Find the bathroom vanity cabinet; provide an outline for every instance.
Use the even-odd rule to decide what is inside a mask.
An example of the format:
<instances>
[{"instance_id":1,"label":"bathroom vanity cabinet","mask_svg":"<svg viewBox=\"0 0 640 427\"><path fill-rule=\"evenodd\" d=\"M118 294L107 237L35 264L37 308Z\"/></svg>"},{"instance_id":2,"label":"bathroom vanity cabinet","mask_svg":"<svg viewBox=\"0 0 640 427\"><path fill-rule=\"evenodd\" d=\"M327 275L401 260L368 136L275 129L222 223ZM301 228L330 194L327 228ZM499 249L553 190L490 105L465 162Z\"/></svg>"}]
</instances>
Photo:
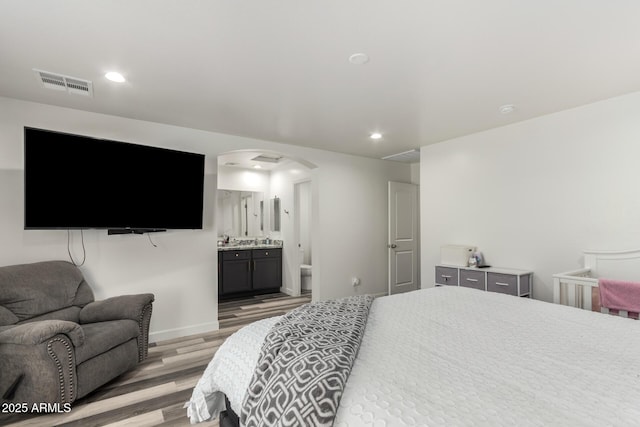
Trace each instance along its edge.
<instances>
[{"instance_id":1,"label":"bathroom vanity cabinet","mask_svg":"<svg viewBox=\"0 0 640 427\"><path fill-rule=\"evenodd\" d=\"M282 248L251 248L219 250L218 255L218 291L219 299L227 299L244 296L249 296L267 293L279 292L282 285Z\"/></svg>"}]
</instances>

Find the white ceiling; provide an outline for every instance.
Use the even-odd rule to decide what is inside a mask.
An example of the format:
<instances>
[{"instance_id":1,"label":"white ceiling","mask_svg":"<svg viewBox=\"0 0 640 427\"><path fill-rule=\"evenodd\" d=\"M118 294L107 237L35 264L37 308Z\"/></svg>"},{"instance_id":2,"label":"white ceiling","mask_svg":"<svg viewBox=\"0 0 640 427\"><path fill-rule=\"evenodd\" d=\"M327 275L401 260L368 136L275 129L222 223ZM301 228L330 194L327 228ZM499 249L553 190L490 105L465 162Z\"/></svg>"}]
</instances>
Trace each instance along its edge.
<instances>
[{"instance_id":1,"label":"white ceiling","mask_svg":"<svg viewBox=\"0 0 640 427\"><path fill-rule=\"evenodd\" d=\"M272 153L266 153L262 151L242 150L218 155L218 166L226 166L244 169L254 169L266 171L269 171L286 165L297 164L296 162L286 157L278 156ZM278 159L276 162L262 161L258 158L256 161L257 156L265 156Z\"/></svg>"},{"instance_id":2,"label":"white ceiling","mask_svg":"<svg viewBox=\"0 0 640 427\"><path fill-rule=\"evenodd\" d=\"M0 0L0 96L9 97L139 119L379 158L432 143L640 90L640 0L439 0L276 0L272 1L222 0L59 0ZM93 99L41 88L32 71L33 67L93 81ZM119 69L128 82L118 85L105 80L104 72ZM365 52L371 59L366 65L352 65L347 58L355 52ZM502 104L516 104L515 112L506 116L497 111ZM383 139L375 143L367 137L371 131L383 132Z\"/></svg>"}]
</instances>

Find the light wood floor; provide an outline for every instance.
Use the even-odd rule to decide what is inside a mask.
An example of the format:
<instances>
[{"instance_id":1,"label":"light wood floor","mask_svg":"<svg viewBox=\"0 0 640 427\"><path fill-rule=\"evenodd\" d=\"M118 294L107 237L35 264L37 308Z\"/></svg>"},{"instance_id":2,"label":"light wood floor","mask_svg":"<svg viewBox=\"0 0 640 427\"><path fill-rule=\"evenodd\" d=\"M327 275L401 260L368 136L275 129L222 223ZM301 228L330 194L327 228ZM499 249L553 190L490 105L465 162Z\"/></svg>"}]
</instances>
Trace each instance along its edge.
<instances>
[{"instance_id":1,"label":"light wood floor","mask_svg":"<svg viewBox=\"0 0 640 427\"><path fill-rule=\"evenodd\" d=\"M71 413L30 416L0 415L0 425L21 426L77 426L81 427L98 426L186 426L190 425L183 406L190 398L193 388L216 351L228 336L243 326L256 320L282 314L311 300L311 295L307 293L296 298L280 294L265 295L249 299L224 302L219 304L219 316L220 330L151 344L148 358L134 370L127 373L82 399L75 402ZM217 421L200 424L200 426L218 426Z\"/></svg>"}]
</instances>

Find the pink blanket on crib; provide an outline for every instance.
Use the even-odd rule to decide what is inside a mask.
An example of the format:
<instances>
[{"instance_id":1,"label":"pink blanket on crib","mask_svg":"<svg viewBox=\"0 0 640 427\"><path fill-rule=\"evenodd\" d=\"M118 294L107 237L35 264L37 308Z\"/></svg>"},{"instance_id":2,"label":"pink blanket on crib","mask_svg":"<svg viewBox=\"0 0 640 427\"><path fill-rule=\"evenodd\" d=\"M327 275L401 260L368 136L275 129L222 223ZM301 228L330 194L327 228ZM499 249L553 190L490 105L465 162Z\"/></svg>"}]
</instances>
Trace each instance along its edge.
<instances>
[{"instance_id":1,"label":"pink blanket on crib","mask_svg":"<svg viewBox=\"0 0 640 427\"><path fill-rule=\"evenodd\" d=\"M610 309L621 310L632 312L640 312L640 283L636 282L616 280L606 279L599 279L598 284L600 295L600 302L602 306Z\"/></svg>"}]
</instances>

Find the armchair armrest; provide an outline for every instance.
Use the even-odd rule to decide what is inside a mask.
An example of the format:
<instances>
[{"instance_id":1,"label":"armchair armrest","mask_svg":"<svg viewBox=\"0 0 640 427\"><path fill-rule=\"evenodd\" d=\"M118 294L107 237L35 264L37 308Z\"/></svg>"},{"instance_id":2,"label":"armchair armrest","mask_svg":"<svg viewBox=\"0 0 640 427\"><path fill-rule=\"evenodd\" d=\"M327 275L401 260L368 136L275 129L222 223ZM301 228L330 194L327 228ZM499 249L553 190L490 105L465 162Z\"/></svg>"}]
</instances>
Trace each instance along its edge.
<instances>
[{"instance_id":1,"label":"armchair armrest","mask_svg":"<svg viewBox=\"0 0 640 427\"><path fill-rule=\"evenodd\" d=\"M56 320L46 320L26 323L18 325L5 326L0 328L0 344L36 345L42 343L59 334L63 334L68 336L74 346L81 346L84 342L84 333L81 327L76 323L68 321Z\"/></svg>"},{"instance_id":2,"label":"armchair armrest","mask_svg":"<svg viewBox=\"0 0 640 427\"><path fill-rule=\"evenodd\" d=\"M84 345L85 336L82 328L75 322L56 320L44 320L0 327L0 394L4 403L6 399L16 402L21 402L31 406L40 402L48 402L71 403L76 399L78 386L75 358L75 349Z\"/></svg>"},{"instance_id":3,"label":"armchair armrest","mask_svg":"<svg viewBox=\"0 0 640 427\"><path fill-rule=\"evenodd\" d=\"M114 320L129 319L139 322L143 314L145 307L154 301L154 294L138 294L136 295L128 295L118 296L99 301L92 302L83 307L79 315L80 323L90 323Z\"/></svg>"},{"instance_id":4,"label":"armchair armrest","mask_svg":"<svg viewBox=\"0 0 640 427\"><path fill-rule=\"evenodd\" d=\"M139 362L143 361L147 356L148 352L148 339L150 320L154 298L154 294L139 294L135 295L127 295L114 297L99 301L96 301L88 304L81 310L79 315L80 323L90 323L114 320L129 319L136 321L139 327L138 346L138 358Z\"/></svg>"}]
</instances>

